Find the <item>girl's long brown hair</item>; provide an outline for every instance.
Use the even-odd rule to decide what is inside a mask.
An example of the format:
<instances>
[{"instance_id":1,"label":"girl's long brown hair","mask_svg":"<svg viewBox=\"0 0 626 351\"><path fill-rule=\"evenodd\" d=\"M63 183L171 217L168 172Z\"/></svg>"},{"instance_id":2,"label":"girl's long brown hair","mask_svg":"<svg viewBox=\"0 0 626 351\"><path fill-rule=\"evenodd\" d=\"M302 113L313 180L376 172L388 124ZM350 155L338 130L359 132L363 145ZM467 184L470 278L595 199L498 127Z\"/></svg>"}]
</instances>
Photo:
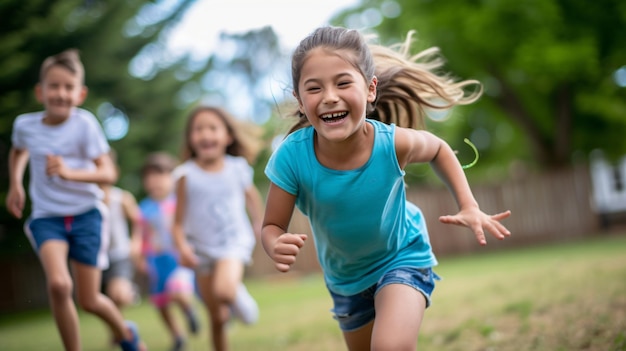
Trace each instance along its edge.
<instances>
[{"instance_id":1,"label":"girl's long brown hair","mask_svg":"<svg viewBox=\"0 0 626 351\"><path fill-rule=\"evenodd\" d=\"M204 106L199 106L192 110L188 117L185 130L185 136L182 155L183 160L193 159L197 156L190 142L190 138L193 124L197 115L202 112L207 112L212 113L219 117L225 125L233 141L226 149L226 153L233 156L242 156L252 165L255 161L257 156L261 149L261 142L260 137L261 133L261 129L256 125L238 120L224 109L216 106Z\"/></svg>"},{"instance_id":2,"label":"girl's long brown hair","mask_svg":"<svg viewBox=\"0 0 626 351\"><path fill-rule=\"evenodd\" d=\"M350 55L344 55L369 83L376 75L378 82L376 100L367 106L367 117L387 123L393 123L399 126L419 129L424 128L425 107L436 109L446 109L475 102L482 93L482 86L478 80L457 81L447 73L437 73L443 66L444 62L439 55L439 49L435 47L427 49L415 55L410 55L410 48L413 41L413 31L409 32L405 41L388 47L369 43L373 37L368 39L357 31L340 27L327 26L319 28L301 41L292 56L292 82L295 95L299 96L298 86L302 67L311 50L320 47L334 52L339 51L350 52ZM300 118L288 133L290 133L309 124L302 112L298 111L293 114ZM468 92L471 87L475 88Z\"/></svg>"}]
</instances>

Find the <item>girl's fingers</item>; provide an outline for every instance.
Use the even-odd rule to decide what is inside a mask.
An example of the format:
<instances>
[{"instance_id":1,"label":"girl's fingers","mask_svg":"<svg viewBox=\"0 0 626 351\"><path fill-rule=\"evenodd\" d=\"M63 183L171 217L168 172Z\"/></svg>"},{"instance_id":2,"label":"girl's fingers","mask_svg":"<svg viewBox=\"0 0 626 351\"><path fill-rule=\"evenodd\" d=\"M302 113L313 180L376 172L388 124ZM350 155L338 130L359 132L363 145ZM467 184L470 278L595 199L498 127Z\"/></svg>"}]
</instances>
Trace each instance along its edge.
<instances>
[{"instance_id":1,"label":"girl's fingers","mask_svg":"<svg viewBox=\"0 0 626 351\"><path fill-rule=\"evenodd\" d=\"M499 221L503 219L507 218L511 215L511 211L509 210L490 216L494 219Z\"/></svg>"},{"instance_id":2,"label":"girl's fingers","mask_svg":"<svg viewBox=\"0 0 626 351\"><path fill-rule=\"evenodd\" d=\"M289 271L290 267L290 265L280 263L276 263L275 266L278 271L285 273Z\"/></svg>"}]
</instances>

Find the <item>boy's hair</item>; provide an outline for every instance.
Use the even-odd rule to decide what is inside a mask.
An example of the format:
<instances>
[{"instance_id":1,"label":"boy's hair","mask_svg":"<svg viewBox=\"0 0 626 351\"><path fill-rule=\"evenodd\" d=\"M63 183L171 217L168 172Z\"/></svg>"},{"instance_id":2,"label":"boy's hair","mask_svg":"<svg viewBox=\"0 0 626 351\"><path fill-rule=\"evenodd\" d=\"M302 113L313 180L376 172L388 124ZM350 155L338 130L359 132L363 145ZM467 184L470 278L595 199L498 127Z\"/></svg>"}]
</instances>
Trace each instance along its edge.
<instances>
[{"instance_id":1,"label":"boy's hair","mask_svg":"<svg viewBox=\"0 0 626 351\"><path fill-rule=\"evenodd\" d=\"M294 93L299 96L298 84L301 76L301 68L312 49L321 48L328 53L343 51L335 54L352 64L362 75L368 83L376 76L378 81L375 101L367 105L366 113L368 118L378 120L388 124L393 123L401 127L424 128L425 107L436 109L447 109L457 105L469 104L477 100L482 92L482 85L476 80L468 80L457 82L447 74L439 75L435 72L443 66L443 60L438 57L439 49L434 47L411 56L410 49L414 32L410 31L405 41L388 47L368 43L372 38L364 36L357 31L340 27L327 26L319 28L303 39L293 53L291 70ZM299 111L294 113L300 120L291 128L290 133L309 124L306 117ZM471 85L478 88L469 94L464 90Z\"/></svg>"},{"instance_id":2,"label":"boy's hair","mask_svg":"<svg viewBox=\"0 0 626 351\"><path fill-rule=\"evenodd\" d=\"M251 165L255 161L257 156L261 149L261 143L260 138L261 130L258 126L238 120L224 109L219 107L202 105L197 107L189 114L185 130L185 135L182 156L183 160L193 159L197 156L191 145L191 135L193 123L197 115L203 112L213 113L219 117L225 125L233 141L226 149L226 153L233 156L243 156Z\"/></svg>"},{"instance_id":3,"label":"boy's hair","mask_svg":"<svg viewBox=\"0 0 626 351\"><path fill-rule=\"evenodd\" d=\"M71 72L75 75L79 77L81 84L84 84L84 68L80 58L78 49L68 49L58 54L47 57L43 62L40 69L40 82L43 82L45 78L47 73L52 67L57 66L63 67Z\"/></svg>"},{"instance_id":4,"label":"boy's hair","mask_svg":"<svg viewBox=\"0 0 626 351\"><path fill-rule=\"evenodd\" d=\"M141 173L142 177L145 177L147 173L153 172L160 173L171 173L177 165L177 160L167 152L160 151L151 153L147 156L141 169Z\"/></svg>"}]
</instances>

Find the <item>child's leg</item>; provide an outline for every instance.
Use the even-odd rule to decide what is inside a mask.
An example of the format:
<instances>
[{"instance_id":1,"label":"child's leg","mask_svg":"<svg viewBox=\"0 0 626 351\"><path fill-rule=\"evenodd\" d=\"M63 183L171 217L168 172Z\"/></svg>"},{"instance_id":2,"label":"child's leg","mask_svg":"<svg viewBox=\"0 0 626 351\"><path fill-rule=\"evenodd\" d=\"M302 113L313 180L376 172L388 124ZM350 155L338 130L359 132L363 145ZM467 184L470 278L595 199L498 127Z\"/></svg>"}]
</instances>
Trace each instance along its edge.
<instances>
[{"instance_id":1,"label":"child's leg","mask_svg":"<svg viewBox=\"0 0 626 351\"><path fill-rule=\"evenodd\" d=\"M221 259L215 262L215 266L213 270L214 280L215 284L213 284L213 294L219 303L230 306L234 303L238 289L243 279L244 263L237 259Z\"/></svg>"},{"instance_id":2,"label":"child's leg","mask_svg":"<svg viewBox=\"0 0 626 351\"><path fill-rule=\"evenodd\" d=\"M197 286L204 304L207 309L208 315L210 322L210 333L214 351L227 350L228 347L226 331L226 325L230 317L230 310L228 305L221 304L214 294L214 289L215 281L213 272L206 272L200 273L196 272L196 278Z\"/></svg>"},{"instance_id":3,"label":"child's leg","mask_svg":"<svg viewBox=\"0 0 626 351\"><path fill-rule=\"evenodd\" d=\"M157 308L161 317L161 318L169 332L173 340L177 340L182 338L182 332L177 324L171 311L168 306L162 306Z\"/></svg>"},{"instance_id":4,"label":"child's leg","mask_svg":"<svg viewBox=\"0 0 626 351\"><path fill-rule=\"evenodd\" d=\"M180 307L186 317L189 329L192 334L197 334L199 330L199 324L193 304L193 300L195 295L194 278L195 280L194 273L191 269L184 267L177 267L175 271L169 277L166 284L166 290L168 293L169 299Z\"/></svg>"},{"instance_id":5,"label":"child's leg","mask_svg":"<svg viewBox=\"0 0 626 351\"><path fill-rule=\"evenodd\" d=\"M78 316L72 295L72 280L67 265L68 246L67 242L60 240L47 240L41 246L39 250L39 256L46 276L48 293L50 304L65 350L81 350L79 328L79 321Z\"/></svg>"},{"instance_id":6,"label":"child's leg","mask_svg":"<svg viewBox=\"0 0 626 351\"><path fill-rule=\"evenodd\" d=\"M105 293L115 304L118 308L122 308L132 304L135 298L135 293L133 287L132 282L127 279L123 277L115 277L108 281Z\"/></svg>"},{"instance_id":7,"label":"child's leg","mask_svg":"<svg viewBox=\"0 0 626 351\"><path fill-rule=\"evenodd\" d=\"M72 266L75 276L76 282L77 300L79 304L84 310L97 316L103 320L108 325L117 341L133 339L133 335L127 326L120 311L108 297L100 292L101 271L97 267L84 264L72 260Z\"/></svg>"},{"instance_id":8,"label":"child's leg","mask_svg":"<svg viewBox=\"0 0 626 351\"><path fill-rule=\"evenodd\" d=\"M132 281L134 271L133 270L132 263L129 258L115 261L111 261L108 269L102 272L102 278L104 289L104 293L115 303L118 308L122 308L132 304L136 297L136 293Z\"/></svg>"},{"instance_id":9,"label":"child's leg","mask_svg":"<svg viewBox=\"0 0 626 351\"><path fill-rule=\"evenodd\" d=\"M343 334L348 350L353 351L369 351L371 346L372 333L374 322L372 321L366 325L356 330L352 331L344 331Z\"/></svg>"},{"instance_id":10,"label":"child's leg","mask_svg":"<svg viewBox=\"0 0 626 351\"><path fill-rule=\"evenodd\" d=\"M426 300L423 294L411 286L400 284L390 284L383 287L377 294L375 300L376 317L373 328L371 340L371 348L374 350L415 350L417 346L417 341L420 328L426 306Z\"/></svg>"}]
</instances>

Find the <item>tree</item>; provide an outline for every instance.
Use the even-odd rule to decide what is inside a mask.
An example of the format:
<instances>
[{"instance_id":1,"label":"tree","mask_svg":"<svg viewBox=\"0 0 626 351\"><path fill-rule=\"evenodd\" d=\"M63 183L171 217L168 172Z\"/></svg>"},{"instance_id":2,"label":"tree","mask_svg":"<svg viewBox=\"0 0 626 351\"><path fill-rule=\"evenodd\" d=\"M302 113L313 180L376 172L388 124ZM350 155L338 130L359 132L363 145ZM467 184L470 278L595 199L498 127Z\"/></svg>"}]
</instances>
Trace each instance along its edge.
<instances>
[{"instance_id":1,"label":"tree","mask_svg":"<svg viewBox=\"0 0 626 351\"><path fill-rule=\"evenodd\" d=\"M373 26L383 42L400 42L409 30L416 30L420 47L438 46L447 60L446 69L463 78L477 78L484 84L485 96L476 104L466 109L467 123L456 132L472 134L477 145L482 146L481 155L488 159L505 152L507 159L519 158L545 169L567 167L577 154L588 155L590 151L600 147L615 156L626 153L626 117L626 90L623 82L617 84L613 77L626 62L626 49L623 39L626 35L626 2L615 0L591 2L580 0L565 1L559 0L498 1L462 0L457 1L397 0L382 1L365 0L359 7L338 15L334 23L344 23L354 19L355 14L370 14L369 18L381 18L380 23ZM516 132L501 134L512 126ZM371 16L372 11L379 16Z\"/></svg>"}]
</instances>

